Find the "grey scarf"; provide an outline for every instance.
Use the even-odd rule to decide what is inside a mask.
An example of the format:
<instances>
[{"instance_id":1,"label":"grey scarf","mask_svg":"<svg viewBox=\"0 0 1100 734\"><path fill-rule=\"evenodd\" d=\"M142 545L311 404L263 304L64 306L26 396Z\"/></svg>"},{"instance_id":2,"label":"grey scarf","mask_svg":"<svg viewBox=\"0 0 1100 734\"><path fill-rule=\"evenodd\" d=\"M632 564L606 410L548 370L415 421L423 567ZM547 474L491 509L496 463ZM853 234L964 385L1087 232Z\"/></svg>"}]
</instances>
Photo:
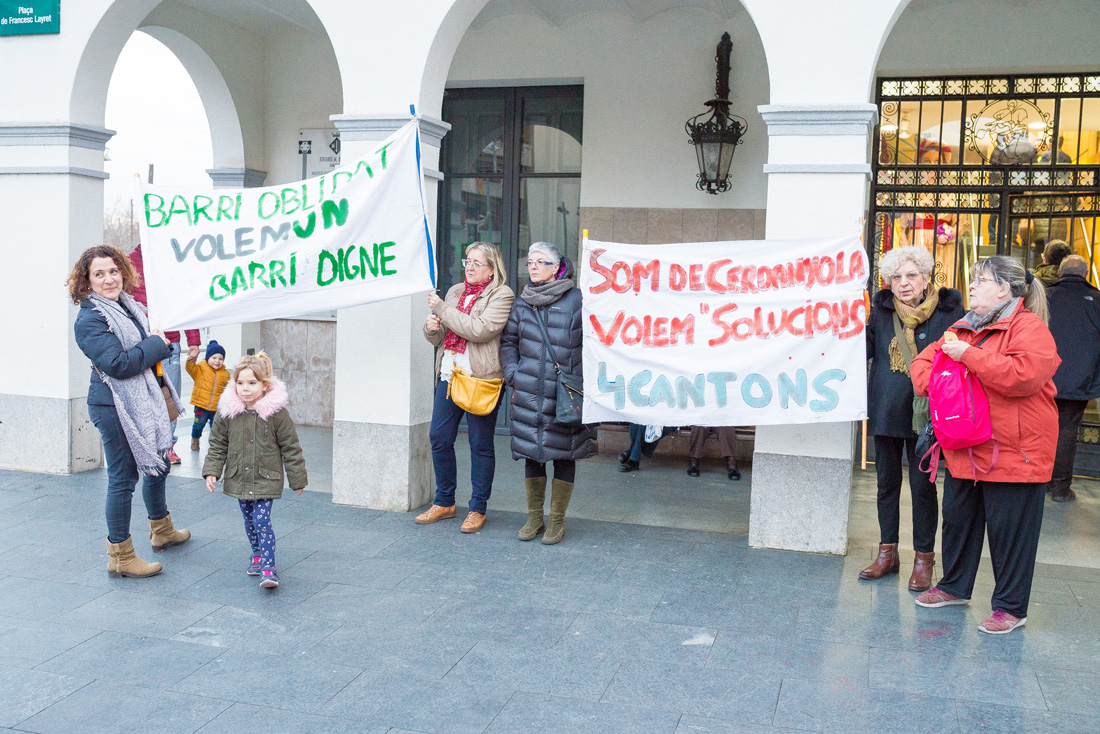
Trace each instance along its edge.
<instances>
[{"instance_id":1,"label":"grey scarf","mask_svg":"<svg viewBox=\"0 0 1100 734\"><path fill-rule=\"evenodd\" d=\"M161 476L168 473L169 465L166 453L172 446L171 430L167 409L161 388L151 369L144 369L139 375L125 379L115 379L100 372L101 378L111 391L122 428L140 473L149 476ZM93 293L89 297L93 307L105 317L109 331L118 338L123 349L129 350L142 341L141 332L130 317L131 313L147 334L149 328L145 309L130 295L122 291L117 302ZM181 414L184 408L171 382L164 380Z\"/></svg>"},{"instance_id":2,"label":"grey scarf","mask_svg":"<svg viewBox=\"0 0 1100 734\"><path fill-rule=\"evenodd\" d=\"M558 300L567 292L575 286L572 278L563 278L538 284L528 283L524 288L520 297L531 306L540 307L554 303Z\"/></svg>"},{"instance_id":3,"label":"grey scarf","mask_svg":"<svg viewBox=\"0 0 1100 734\"><path fill-rule=\"evenodd\" d=\"M970 323L975 332L978 332L997 321L1005 315L1014 311L1017 303L1021 300L1019 297L1010 299L983 316L978 315L975 311L971 311L963 318Z\"/></svg>"}]
</instances>

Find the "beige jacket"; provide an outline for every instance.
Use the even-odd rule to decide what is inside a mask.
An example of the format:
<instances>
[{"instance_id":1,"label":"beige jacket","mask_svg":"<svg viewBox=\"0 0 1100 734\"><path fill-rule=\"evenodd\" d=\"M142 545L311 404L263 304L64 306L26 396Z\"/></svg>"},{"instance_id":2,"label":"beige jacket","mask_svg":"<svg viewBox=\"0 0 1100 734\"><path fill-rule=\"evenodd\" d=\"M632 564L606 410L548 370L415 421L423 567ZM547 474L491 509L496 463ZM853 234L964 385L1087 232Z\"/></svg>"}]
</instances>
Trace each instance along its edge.
<instances>
[{"instance_id":1,"label":"beige jacket","mask_svg":"<svg viewBox=\"0 0 1100 734\"><path fill-rule=\"evenodd\" d=\"M500 336L508 320L515 294L507 285L502 284L494 288L488 288L476 299L469 315L462 312L456 308L464 288L464 283L460 282L449 289L445 298L434 307L433 313L440 318L443 328L430 333L425 326L423 332L426 339L437 348L435 364L435 373L437 380L443 357L442 346L448 331L452 331L467 340L467 349L473 376L482 379L502 378L502 369L499 356Z\"/></svg>"}]
</instances>

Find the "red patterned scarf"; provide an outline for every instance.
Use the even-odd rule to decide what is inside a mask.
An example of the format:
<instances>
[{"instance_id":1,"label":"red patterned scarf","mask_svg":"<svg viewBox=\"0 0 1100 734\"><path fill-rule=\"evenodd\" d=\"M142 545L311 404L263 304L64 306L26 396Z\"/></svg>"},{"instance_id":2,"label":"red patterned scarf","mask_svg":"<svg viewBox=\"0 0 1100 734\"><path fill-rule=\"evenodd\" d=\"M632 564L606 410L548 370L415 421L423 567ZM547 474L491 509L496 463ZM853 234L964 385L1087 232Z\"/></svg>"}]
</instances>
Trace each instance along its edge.
<instances>
[{"instance_id":1,"label":"red patterned scarf","mask_svg":"<svg viewBox=\"0 0 1100 734\"><path fill-rule=\"evenodd\" d=\"M491 278L477 285L466 282L456 307L461 313L469 314L474 303L492 282ZM453 331L449 330L445 338L443 346L445 350L449 350L459 353L465 353L467 345L467 340L461 337Z\"/></svg>"}]
</instances>

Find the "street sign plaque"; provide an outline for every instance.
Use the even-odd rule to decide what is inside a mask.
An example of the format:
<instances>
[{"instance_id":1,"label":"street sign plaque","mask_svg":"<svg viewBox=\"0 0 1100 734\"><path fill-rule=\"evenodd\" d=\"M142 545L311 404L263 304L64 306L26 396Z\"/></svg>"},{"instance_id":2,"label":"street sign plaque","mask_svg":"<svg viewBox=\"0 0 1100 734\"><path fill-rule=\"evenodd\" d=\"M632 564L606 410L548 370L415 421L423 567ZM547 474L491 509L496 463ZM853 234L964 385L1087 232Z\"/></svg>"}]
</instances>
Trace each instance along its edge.
<instances>
[{"instance_id":1,"label":"street sign plaque","mask_svg":"<svg viewBox=\"0 0 1100 734\"><path fill-rule=\"evenodd\" d=\"M60 0L0 0L0 36L48 34L60 34Z\"/></svg>"}]
</instances>

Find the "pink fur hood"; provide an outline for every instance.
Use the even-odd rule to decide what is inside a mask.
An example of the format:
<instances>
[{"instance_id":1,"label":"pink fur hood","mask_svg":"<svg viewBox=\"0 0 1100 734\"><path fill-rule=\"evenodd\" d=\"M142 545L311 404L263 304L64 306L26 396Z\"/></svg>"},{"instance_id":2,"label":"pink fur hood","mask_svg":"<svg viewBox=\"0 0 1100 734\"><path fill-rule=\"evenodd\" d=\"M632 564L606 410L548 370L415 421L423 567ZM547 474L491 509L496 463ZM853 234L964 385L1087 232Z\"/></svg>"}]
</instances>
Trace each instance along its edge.
<instances>
[{"instance_id":1,"label":"pink fur hood","mask_svg":"<svg viewBox=\"0 0 1100 734\"><path fill-rule=\"evenodd\" d=\"M264 394L255 404L254 408L259 416L266 421L278 412L288 404L288 395L284 382L272 376L271 381ZM237 394L235 382L231 380L221 396L217 412L224 418L229 419L241 414L246 411L245 403Z\"/></svg>"}]
</instances>

